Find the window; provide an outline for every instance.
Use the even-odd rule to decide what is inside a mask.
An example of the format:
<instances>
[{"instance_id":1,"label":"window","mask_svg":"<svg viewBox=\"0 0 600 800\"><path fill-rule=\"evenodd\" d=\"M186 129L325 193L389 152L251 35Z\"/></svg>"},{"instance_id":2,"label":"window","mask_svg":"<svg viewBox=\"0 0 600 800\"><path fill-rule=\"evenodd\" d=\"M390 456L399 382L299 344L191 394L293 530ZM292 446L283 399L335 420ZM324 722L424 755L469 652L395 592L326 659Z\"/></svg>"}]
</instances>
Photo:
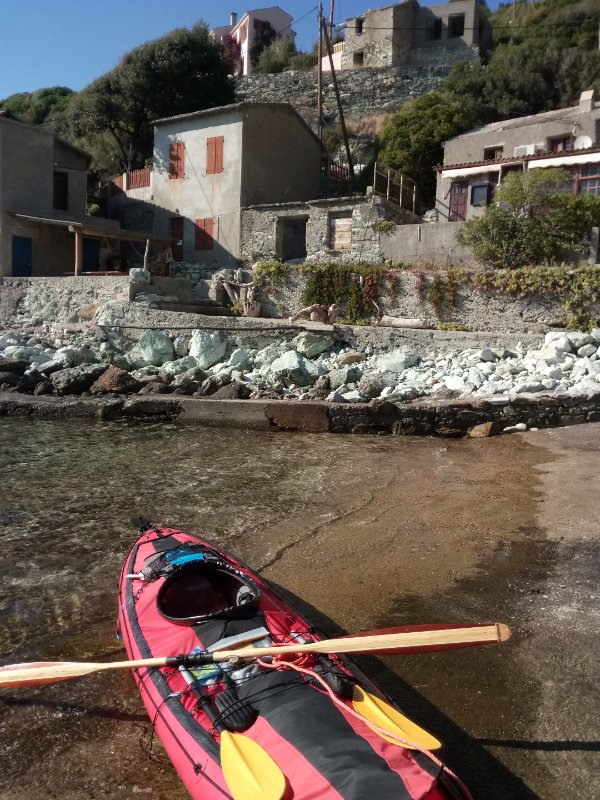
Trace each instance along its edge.
<instances>
[{"instance_id":1,"label":"window","mask_svg":"<svg viewBox=\"0 0 600 800\"><path fill-rule=\"evenodd\" d=\"M68 210L68 173L63 171L54 171L53 176L53 208L57 210Z\"/></svg>"},{"instance_id":2,"label":"window","mask_svg":"<svg viewBox=\"0 0 600 800\"><path fill-rule=\"evenodd\" d=\"M353 54L353 66L358 67L364 67L364 51L358 51Z\"/></svg>"},{"instance_id":3,"label":"window","mask_svg":"<svg viewBox=\"0 0 600 800\"><path fill-rule=\"evenodd\" d=\"M578 193L600 196L600 165L582 166L578 182Z\"/></svg>"},{"instance_id":4,"label":"window","mask_svg":"<svg viewBox=\"0 0 600 800\"><path fill-rule=\"evenodd\" d=\"M497 145L484 148L483 153L483 160L501 160L503 157L503 145Z\"/></svg>"},{"instance_id":5,"label":"window","mask_svg":"<svg viewBox=\"0 0 600 800\"><path fill-rule=\"evenodd\" d=\"M486 206L489 204L491 196L491 185L487 183L473 185L471 188L471 205L477 207Z\"/></svg>"},{"instance_id":6,"label":"window","mask_svg":"<svg viewBox=\"0 0 600 800\"><path fill-rule=\"evenodd\" d=\"M363 17L360 17L356 19L355 31L357 35L363 34L364 30L364 23L365 21Z\"/></svg>"},{"instance_id":7,"label":"window","mask_svg":"<svg viewBox=\"0 0 600 800\"><path fill-rule=\"evenodd\" d=\"M453 15L449 16L448 23L448 34L449 38L456 38L464 36L464 25L465 17L463 13L459 15Z\"/></svg>"},{"instance_id":8,"label":"window","mask_svg":"<svg viewBox=\"0 0 600 800\"><path fill-rule=\"evenodd\" d=\"M179 179L185 177L185 146L183 142L179 142L175 143L171 143L169 150L169 179Z\"/></svg>"},{"instance_id":9,"label":"window","mask_svg":"<svg viewBox=\"0 0 600 800\"><path fill-rule=\"evenodd\" d=\"M329 221L329 248L332 250L350 250L352 247L352 214L331 214Z\"/></svg>"},{"instance_id":10,"label":"window","mask_svg":"<svg viewBox=\"0 0 600 800\"><path fill-rule=\"evenodd\" d=\"M426 23L426 32L428 40L440 40L442 37L442 19L428 19Z\"/></svg>"},{"instance_id":11,"label":"window","mask_svg":"<svg viewBox=\"0 0 600 800\"><path fill-rule=\"evenodd\" d=\"M214 222L213 218L195 219L195 251L203 251L212 250L214 247L214 240L213 236L214 232Z\"/></svg>"},{"instance_id":12,"label":"window","mask_svg":"<svg viewBox=\"0 0 600 800\"><path fill-rule=\"evenodd\" d=\"M207 140L207 159L206 174L216 174L224 172L224 160L223 156L224 150L224 136L218 136L216 137L209 137Z\"/></svg>"},{"instance_id":13,"label":"window","mask_svg":"<svg viewBox=\"0 0 600 800\"><path fill-rule=\"evenodd\" d=\"M549 148L550 152L554 152L571 151L574 149L574 139L572 135L568 135L564 136L549 139Z\"/></svg>"}]
</instances>

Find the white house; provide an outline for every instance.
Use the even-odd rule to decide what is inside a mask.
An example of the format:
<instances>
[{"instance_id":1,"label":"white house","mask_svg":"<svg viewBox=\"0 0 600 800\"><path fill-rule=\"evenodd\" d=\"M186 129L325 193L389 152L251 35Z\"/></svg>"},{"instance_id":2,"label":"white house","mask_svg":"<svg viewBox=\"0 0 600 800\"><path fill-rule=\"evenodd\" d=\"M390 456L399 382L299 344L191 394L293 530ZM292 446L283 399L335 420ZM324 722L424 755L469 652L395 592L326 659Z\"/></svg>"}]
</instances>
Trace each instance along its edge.
<instances>
[{"instance_id":1,"label":"white house","mask_svg":"<svg viewBox=\"0 0 600 800\"><path fill-rule=\"evenodd\" d=\"M273 29L278 37L285 38L293 37L295 34L291 27L292 16L277 6L246 11L239 20L236 13L232 12L230 16L230 25L217 27L211 31L211 35L218 40L223 40L225 36L230 36L238 43L240 50L240 56L235 74L247 76L252 74L251 51L256 40L262 31Z\"/></svg>"}]
</instances>

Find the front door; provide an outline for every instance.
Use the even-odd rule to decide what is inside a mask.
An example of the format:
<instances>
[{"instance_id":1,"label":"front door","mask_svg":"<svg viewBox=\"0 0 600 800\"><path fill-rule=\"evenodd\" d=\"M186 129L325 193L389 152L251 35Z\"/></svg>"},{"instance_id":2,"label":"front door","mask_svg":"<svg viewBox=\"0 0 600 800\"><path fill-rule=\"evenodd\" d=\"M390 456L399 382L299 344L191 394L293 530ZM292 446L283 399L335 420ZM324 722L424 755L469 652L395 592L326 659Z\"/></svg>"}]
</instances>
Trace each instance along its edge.
<instances>
[{"instance_id":1,"label":"front door","mask_svg":"<svg viewBox=\"0 0 600 800\"><path fill-rule=\"evenodd\" d=\"M183 261L184 256L183 251L184 217L173 217L170 221L170 236L173 241L172 246L172 253L174 261L177 262Z\"/></svg>"},{"instance_id":2,"label":"front door","mask_svg":"<svg viewBox=\"0 0 600 800\"><path fill-rule=\"evenodd\" d=\"M32 275L32 239L28 237L13 235L12 242L12 275L15 277L28 277Z\"/></svg>"},{"instance_id":3,"label":"front door","mask_svg":"<svg viewBox=\"0 0 600 800\"><path fill-rule=\"evenodd\" d=\"M450 196L450 208L449 221L466 221L468 192L468 181L453 181L451 185Z\"/></svg>"},{"instance_id":4,"label":"front door","mask_svg":"<svg viewBox=\"0 0 600 800\"><path fill-rule=\"evenodd\" d=\"M282 221L281 257L283 261L300 260L306 258L307 253L306 244L306 238L307 218L297 218L295 219L286 219Z\"/></svg>"},{"instance_id":5,"label":"front door","mask_svg":"<svg viewBox=\"0 0 600 800\"><path fill-rule=\"evenodd\" d=\"M100 267L100 240L95 238L83 237L83 271L98 271Z\"/></svg>"}]
</instances>

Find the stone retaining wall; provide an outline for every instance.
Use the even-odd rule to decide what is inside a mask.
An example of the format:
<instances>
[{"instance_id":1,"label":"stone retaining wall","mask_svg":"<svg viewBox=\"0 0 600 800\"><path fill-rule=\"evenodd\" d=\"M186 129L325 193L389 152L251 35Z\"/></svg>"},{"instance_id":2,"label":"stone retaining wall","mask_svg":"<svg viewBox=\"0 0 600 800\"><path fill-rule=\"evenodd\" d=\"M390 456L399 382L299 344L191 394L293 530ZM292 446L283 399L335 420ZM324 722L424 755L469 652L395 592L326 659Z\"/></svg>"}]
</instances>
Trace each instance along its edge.
<instances>
[{"instance_id":1,"label":"stone retaining wall","mask_svg":"<svg viewBox=\"0 0 600 800\"><path fill-rule=\"evenodd\" d=\"M438 58L435 64L421 64L413 66L356 69L338 71L337 75L344 116L360 118L369 115L397 111L405 101L438 89L448 74L451 65L449 59ZM310 126L316 130L316 76L314 71L304 72L289 71L277 74L247 76L239 79L237 85L238 99L256 102L280 102L284 100L291 103ZM323 104L326 123L332 125L339 121L333 83L330 74L323 73Z\"/></svg>"},{"instance_id":2,"label":"stone retaining wall","mask_svg":"<svg viewBox=\"0 0 600 800\"><path fill-rule=\"evenodd\" d=\"M367 405L285 401L217 400L189 398L164 398L124 397L92 398L88 397L66 398L47 396L36 397L6 393L0 395L0 416L59 418L75 416L109 420L129 420L194 422L205 425L292 431L370 434L419 435L463 438L474 426L490 422L498 423L499 430L521 423L531 428L548 428L600 421L600 392L584 396L540 396L496 397L492 399L432 401L402 405L384 401L374 401Z\"/></svg>"}]
</instances>

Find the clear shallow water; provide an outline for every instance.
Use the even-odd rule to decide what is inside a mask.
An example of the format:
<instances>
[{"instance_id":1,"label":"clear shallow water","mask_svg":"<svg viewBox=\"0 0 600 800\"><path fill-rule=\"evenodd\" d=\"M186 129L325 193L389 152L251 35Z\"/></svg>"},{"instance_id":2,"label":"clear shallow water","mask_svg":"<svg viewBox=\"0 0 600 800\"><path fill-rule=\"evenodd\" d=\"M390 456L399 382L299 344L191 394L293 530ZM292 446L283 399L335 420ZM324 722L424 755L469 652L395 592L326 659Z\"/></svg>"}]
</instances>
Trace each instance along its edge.
<instances>
[{"instance_id":1,"label":"clear shallow water","mask_svg":"<svg viewBox=\"0 0 600 800\"><path fill-rule=\"evenodd\" d=\"M422 622L508 621L518 633L514 647L465 650L451 654L365 660L365 666L414 719L444 740L443 758L471 787L477 800L557 800L568 795L569 771L561 784L552 774L555 752L512 746L537 737L537 707L546 681L540 679L537 635L541 625L522 598L542 594L556 569L556 554L537 525L535 465L544 457L518 437L468 441L286 434L176 426L0 418L0 663L40 660L122 660L125 654L115 635L117 582L122 563L136 535L129 518L140 514L155 522L200 532L240 556L267 578L292 593L298 608L331 633ZM153 735L128 671L115 671L37 689L0 691L0 800L78 800L149 797L153 800L185 800L187 795ZM522 658L519 643L533 637L535 658ZM562 732L550 724L543 736L560 740Z\"/></svg>"}]
</instances>

